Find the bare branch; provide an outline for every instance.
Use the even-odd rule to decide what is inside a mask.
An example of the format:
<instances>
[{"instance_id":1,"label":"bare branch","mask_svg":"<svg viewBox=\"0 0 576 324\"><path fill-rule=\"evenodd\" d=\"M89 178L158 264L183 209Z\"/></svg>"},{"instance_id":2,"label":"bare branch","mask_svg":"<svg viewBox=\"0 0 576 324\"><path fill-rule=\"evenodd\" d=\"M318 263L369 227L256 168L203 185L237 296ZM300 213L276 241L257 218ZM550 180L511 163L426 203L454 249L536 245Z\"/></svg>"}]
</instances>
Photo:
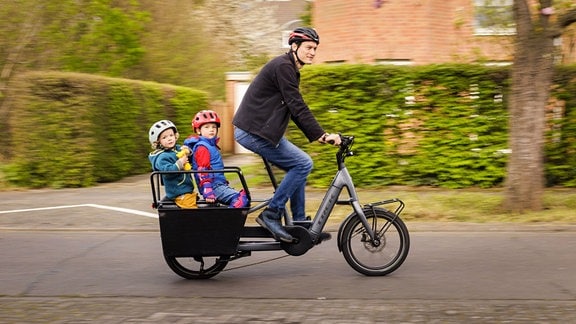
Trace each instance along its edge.
<instances>
[{"instance_id":1,"label":"bare branch","mask_svg":"<svg viewBox=\"0 0 576 324\"><path fill-rule=\"evenodd\" d=\"M563 29L569 26L574 23L576 23L576 8L569 10L558 17L558 25Z\"/></svg>"}]
</instances>

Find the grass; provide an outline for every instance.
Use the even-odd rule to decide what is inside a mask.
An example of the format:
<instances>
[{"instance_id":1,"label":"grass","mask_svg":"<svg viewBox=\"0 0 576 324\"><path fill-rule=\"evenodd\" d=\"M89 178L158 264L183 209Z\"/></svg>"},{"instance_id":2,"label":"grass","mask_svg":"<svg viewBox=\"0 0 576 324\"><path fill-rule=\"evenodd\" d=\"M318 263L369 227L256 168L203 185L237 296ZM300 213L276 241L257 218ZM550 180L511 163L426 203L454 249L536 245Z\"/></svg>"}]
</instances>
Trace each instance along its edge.
<instances>
[{"instance_id":1,"label":"grass","mask_svg":"<svg viewBox=\"0 0 576 324\"><path fill-rule=\"evenodd\" d=\"M357 188L361 204L377 202L393 198L399 198L406 204L405 208L401 215L404 221L431 222L459 222L482 223L502 222L519 223L576 223L576 189L564 189L550 188L545 190L544 199L545 209L537 212L511 213L504 211L501 207L504 197L504 189L443 189L424 187L386 187L378 189L367 189ZM255 188L271 186L262 164L252 164L241 167L248 183L248 188ZM320 188L308 188L307 195L307 214L313 216L320 204L325 190ZM330 221L338 222L351 213L351 207L336 205ZM345 190L341 195L341 199L347 199L347 193ZM393 211L395 206L383 206Z\"/></svg>"},{"instance_id":2,"label":"grass","mask_svg":"<svg viewBox=\"0 0 576 324\"><path fill-rule=\"evenodd\" d=\"M382 194L390 195L402 199L407 206L402 219L414 221L472 222L477 223L500 222L541 223L571 223L576 222L576 191L569 191L547 190L544 197L545 210L537 212L515 213L509 213L501 209L501 204L504 198L503 191L494 189L472 190L415 189L408 188L386 189ZM361 199L376 195L372 192L362 192Z\"/></svg>"}]
</instances>

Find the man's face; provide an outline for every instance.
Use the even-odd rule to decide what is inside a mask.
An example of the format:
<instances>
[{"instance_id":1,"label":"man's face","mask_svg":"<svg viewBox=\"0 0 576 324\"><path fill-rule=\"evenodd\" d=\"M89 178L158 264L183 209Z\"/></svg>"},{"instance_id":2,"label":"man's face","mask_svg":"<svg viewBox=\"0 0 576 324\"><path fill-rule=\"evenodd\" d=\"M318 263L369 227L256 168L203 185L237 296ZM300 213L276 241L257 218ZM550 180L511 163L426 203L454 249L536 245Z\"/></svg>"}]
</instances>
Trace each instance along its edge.
<instances>
[{"instance_id":1,"label":"man's face","mask_svg":"<svg viewBox=\"0 0 576 324\"><path fill-rule=\"evenodd\" d=\"M297 52L298 58L302 61L307 64L311 64L315 56L316 52L318 46L316 42L310 41L305 41L303 42L302 42L299 48L298 48L297 44L292 44L292 47L295 52L297 47Z\"/></svg>"}]
</instances>

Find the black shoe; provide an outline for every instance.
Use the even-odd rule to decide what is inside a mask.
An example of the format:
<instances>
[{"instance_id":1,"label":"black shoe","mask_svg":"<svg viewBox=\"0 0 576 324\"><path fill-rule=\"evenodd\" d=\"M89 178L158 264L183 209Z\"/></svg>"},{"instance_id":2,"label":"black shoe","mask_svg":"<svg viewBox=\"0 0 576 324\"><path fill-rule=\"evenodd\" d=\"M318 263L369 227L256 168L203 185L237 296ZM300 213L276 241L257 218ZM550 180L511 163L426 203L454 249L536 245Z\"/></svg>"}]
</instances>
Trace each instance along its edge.
<instances>
[{"instance_id":1,"label":"black shoe","mask_svg":"<svg viewBox=\"0 0 576 324\"><path fill-rule=\"evenodd\" d=\"M292 243L294 241L294 237L287 232L282 225L280 220L281 216L279 213L273 211L267 208L256 218L256 222L261 226L265 228L272 233L275 239L281 241L288 243Z\"/></svg>"}]
</instances>

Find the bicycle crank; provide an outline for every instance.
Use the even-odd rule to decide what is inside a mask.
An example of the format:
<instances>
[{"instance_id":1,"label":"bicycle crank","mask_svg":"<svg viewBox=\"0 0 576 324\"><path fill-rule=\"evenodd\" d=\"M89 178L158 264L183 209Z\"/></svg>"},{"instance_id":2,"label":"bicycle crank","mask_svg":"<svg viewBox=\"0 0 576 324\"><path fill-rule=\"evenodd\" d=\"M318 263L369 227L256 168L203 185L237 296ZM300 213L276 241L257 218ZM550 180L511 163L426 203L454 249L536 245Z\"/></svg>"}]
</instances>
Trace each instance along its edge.
<instances>
[{"instance_id":1,"label":"bicycle crank","mask_svg":"<svg viewBox=\"0 0 576 324\"><path fill-rule=\"evenodd\" d=\"M286 226L285 228L287 232L293 236L297 241L292 243L281 242L281 246L284 251L293 256L299 256L305 254L308 250L314 246L312 239L309 232L304 227L298 226Z\"/></svg>"}]
</instances>

